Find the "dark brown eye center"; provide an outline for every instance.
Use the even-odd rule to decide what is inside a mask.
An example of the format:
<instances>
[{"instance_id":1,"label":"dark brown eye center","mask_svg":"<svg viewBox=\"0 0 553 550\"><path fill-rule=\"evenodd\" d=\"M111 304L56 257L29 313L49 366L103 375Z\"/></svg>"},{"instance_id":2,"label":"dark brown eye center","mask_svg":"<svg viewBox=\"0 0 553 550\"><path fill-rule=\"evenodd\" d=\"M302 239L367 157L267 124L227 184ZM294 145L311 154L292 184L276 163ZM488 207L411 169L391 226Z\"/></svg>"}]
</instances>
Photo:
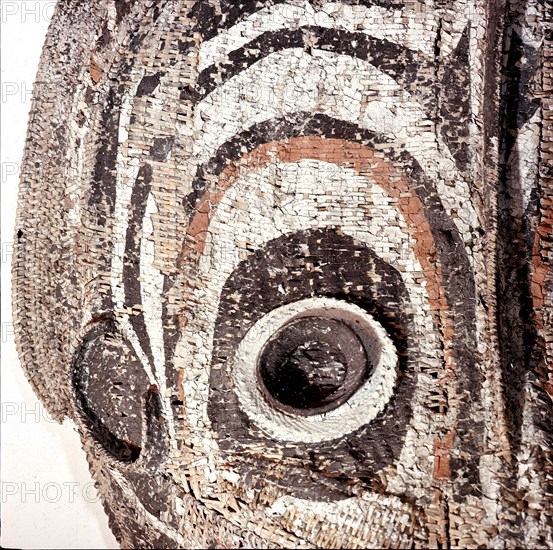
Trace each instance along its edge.
<instances>
[{"instance_id":1,"label":"dark brown eye center","mask_svg":"<svg viewBox=\"0 0 553 550\"><path fill-rule=\"evenodd\" d=\"M258 366L258 377L265 397L274 407L298 414L306 415L319 414L337 407L349 398L365 380L367 375L367 357L363 344L355 332L345 323L338 320L314 316L300 318L284 326L269 340L261 354Z\"/></svg>"},{"instance_id":2,"label":"dark brown eye center","mask_svg":"<svg viewBox=\"0 0 553 550\"><path fill-rule=\"evenodd\" d=\"M321 399L336 391L345 381L347 369L345 356L339 349L335 349L328 342L320 341L310 341L297 347L285 360L285 362L279 367L299 380L304 391L316 394Z\"/></svg>"}]
</instances>

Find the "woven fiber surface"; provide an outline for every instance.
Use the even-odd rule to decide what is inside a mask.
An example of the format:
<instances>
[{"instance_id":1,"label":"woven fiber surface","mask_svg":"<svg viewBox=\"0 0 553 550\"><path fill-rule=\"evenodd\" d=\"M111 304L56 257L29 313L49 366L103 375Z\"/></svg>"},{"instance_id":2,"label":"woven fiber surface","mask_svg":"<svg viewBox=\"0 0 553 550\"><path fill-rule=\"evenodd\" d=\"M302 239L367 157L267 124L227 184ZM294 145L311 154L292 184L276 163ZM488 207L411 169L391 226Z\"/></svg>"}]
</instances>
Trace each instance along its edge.
<instances>
[{"instance_id":1,"label":"woven fiber surface","mask_svg":"<svg viewBox=\"0 0 553 550\"><path fill-rule=\"evenodd\" d=\"M20 186L14 262L14 305L18 350L29 381L52 415L75 421L114 534L124 548L314 548L417 548L552 547L551 411L553 347L552 33L553 8L547 0L363 1L90 0L58 3L44 48L37 77Z\"/></svg>"}]
</instances>

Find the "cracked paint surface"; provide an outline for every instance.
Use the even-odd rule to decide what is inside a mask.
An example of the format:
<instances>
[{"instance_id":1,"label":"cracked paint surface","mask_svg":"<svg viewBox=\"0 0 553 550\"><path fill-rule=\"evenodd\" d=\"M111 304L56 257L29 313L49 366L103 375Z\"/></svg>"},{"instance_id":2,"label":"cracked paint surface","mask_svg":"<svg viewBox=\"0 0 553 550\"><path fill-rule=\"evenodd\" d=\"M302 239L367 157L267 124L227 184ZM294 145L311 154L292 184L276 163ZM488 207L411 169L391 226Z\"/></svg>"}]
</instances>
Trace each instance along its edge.
<instances>
[{"instance_id":1,"label":"cracked paint surface","mask_svg":"<svg viewBox=\"0 0 553 550\"><path fill-rule=\"evenodd\" d=\"M21 180L14 263L16 332L20 358L34 388L54 417L76 421L112 527L122 547L550 547L553 543L551 507L551 412L553 348L552 192L551 2L525 1L274 0L265 2L96 0L76 6L59 3L41 60Z\"/></svg>"}]
</instances>

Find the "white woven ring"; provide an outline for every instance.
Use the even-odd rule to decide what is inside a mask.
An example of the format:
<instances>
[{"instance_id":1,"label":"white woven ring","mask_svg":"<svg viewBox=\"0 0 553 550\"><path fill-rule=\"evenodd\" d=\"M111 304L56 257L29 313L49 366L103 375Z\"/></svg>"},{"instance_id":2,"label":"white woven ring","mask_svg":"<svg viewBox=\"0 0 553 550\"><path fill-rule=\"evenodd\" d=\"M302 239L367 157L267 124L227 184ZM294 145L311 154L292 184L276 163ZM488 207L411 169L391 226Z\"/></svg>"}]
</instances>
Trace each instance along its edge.
<instances>
[{"instance_id":1,"label":"white woven ring","mask_svg":"<svg viewBox=\"0 0 553 550\"><path fill-rule=\"evenodd\" d=\"M232 377L241 408L256 425L275 439L283 441L320 442L339 438L369 423L381 412L392 396L397 378L397 355L395 347L384 328L370 315L359 307L340 300L325 298L310 298L288 304L270 312L260 319L247 333L238 347L232 366ZM263 396L257 382L257 364L265 344L276 331L290 322L308 316L316 316L339 320L347 324L361 339L367 352L369 362L373 369L372 374L360 388L342 405L326 413L308 416L292 415L274 409Z\"/></svg>"}]
</instances>

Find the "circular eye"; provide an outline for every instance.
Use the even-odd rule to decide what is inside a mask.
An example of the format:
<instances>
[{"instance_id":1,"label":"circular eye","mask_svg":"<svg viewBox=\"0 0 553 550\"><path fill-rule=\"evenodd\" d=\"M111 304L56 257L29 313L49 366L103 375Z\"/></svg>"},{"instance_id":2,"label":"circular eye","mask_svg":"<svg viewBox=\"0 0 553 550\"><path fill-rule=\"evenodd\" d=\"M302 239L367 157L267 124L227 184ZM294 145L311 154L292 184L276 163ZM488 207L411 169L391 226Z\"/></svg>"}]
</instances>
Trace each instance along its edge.
<instances>
[{"instance_id":1,"label":"circular eye","mask_svg":"<svg viewBox=\"0 0 553 550\"><path fill-rule=\"evenodd\" d=\"M262 351L258 365L258 379L268 401L277 408L293 413L307 415L319 414L333 409L339 406L355 392L365 380L367 372L367 356L362 342L353 329L341 321L322 317L306 316L289 323L279 330L266 344Z\"/></svg>"},{"instance_id":2,"label":"circular eye","mask_svg":"<svg viewBox=\"0 0 553 550\"><path fill-rule=\"evenodd\" d=\"M359 307L344 301L330 298L308 298L278 307L267 314L251 327L238 346L233 362L232 377L241 408L256 425L276 439L307 442L328 441L359 428L375 418L392 396L397 376L397 355L395 347L383 327L369 314Z\"/></svg>"}]
</instances>

